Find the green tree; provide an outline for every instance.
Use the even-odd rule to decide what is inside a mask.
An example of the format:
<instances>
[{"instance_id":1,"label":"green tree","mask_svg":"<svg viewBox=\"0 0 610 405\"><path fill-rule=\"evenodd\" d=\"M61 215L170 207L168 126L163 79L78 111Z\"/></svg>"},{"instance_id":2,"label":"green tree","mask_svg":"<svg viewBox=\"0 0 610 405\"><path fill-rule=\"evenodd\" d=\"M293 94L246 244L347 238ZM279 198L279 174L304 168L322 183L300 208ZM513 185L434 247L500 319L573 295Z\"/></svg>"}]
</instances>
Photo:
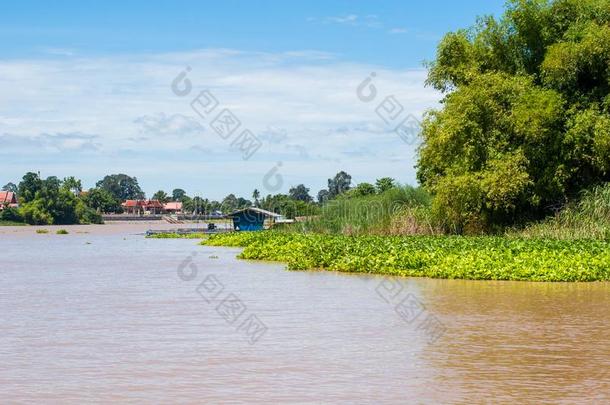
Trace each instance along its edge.
<instances>
[{"instance_id":1,"label":"green tree","mask_svg":"<svg viewBox=\"0 0 610 405\"><path fill-rule=\"evenodd\" d=\"M301 201L308 203L312 201L313 201L313 199L309 193L310 189L301 184L298 185L290 188L289 193L290 198L294 200Z\"/></svg>"},{"instance_id":2,"label":"green tree","mask_svg":"<svg viewBox=\"0 0 610 405\"><path fill-rule=\"evenodd\" d=\"M104 178L96 183L96 187L104 189L112 194L117 200L122 201L130 199L144 199L145 195L139 185L136 177L133 177L123 174L106 175Z\"/></svg>"},{"instance_id":3,"label":"green tree","mask_svg":"<svg viewBox=\"0 0 610 405\"><path fill-rule=\"evenodd\" d=\"M259 207L260 203L259 201L260 197L260 193L258 189L254 189L252 196L252 197L254 201L254 205L255 207Z\"/></svg>"},{"instance_id":4,"label":"green tree","mask_svg":"<svg viewBox=\"0 0 610 405\"><path fill-rule=\"evenodd\" d=\"M375 184L377 192L380 194L385 192L395 187L396 187L395 181L393 178L387 177L382 177L384 178L377 179Z\"/></svg>"},{"instance_id":5,"label":"green tree","mask_svg":"<svg viewBox=\"0 0 610 405\"><path fill-rule=\"evenodd\" d=\"M376 188L372 184L364 182L359 184L353 189L349 191L350 197L360 197L365 196L372 195L376 194Z\"/></svg>"},{"instance_id":6,"label":"green tree","mask_svg":"<svg viewBox=\"0 0 610 405\"><path fill-rule=\"evenodd\" d=\"M77 179L73 176L71 176L63 179L63 185L71 191L76 195L80 194L82 191L82 185L81 180Z\"/></svg>"},{"instance_id":7,"label":"green tree","mask_svg":"<svg viewBox=\"0 0 610 405\"><path fill-rule=\"evenodd\" d=\"M153 200L157 200L161 203L163 204L169 201L170 199L166 192L162 191L164 190L160 190L153 194L152 199Z\"/></svg>"},{"instance_id":8,"label":"green tree","mask_svg":"<svg viewBox=\"0 0 610 405\"><path fill-rule=\"evenodd\" d=\"M228 194L223 200L221 204L223 213L228 213L237 209L239 204L238 203L237 197L233 194Z\"/></svg>"},{"instance_id":9,"label":"green tree","mask_svg":"<svg viewBox=\"0 0 610 405\"><path fill-rule=\"evenodd\" d=\"M174 189L172 192L172 201L178 201L183 202L184 198L186 197L186 193L185 190L181 189L177 188L179 189Z\"/></svg>"},{"instance_id":10,"label":"green tree","mask_svg":"<svg viewBox=\"0 0 610 405\"><path fill-rule=\"evenodd\" d=\"M343 193L347 191L351 188L351 176L342 170L341 172L337 173L333 179L328 179L328 199L332 199Z\"/></svg>"},{"instance_id":11,"label":"green tree","mask_svg":"<svg viewBox=\"0 0 610 405\"><path fill-rule=\"evenodd\" d=\"M322 204L326 203L329 199L329 191L326 189L322 189L324 190L320 190L317 195L317 199L320 204Z\"/></svg>"},{"instance_id":12,"label":"green tree","mask_svg":"<svg viewBox=\"0 0 610 405\"><path fill-rule=\"evenodd\" d=\"M18 193L20 200L22 204L32 201L36 198L36 194L41 190L43 186L43 182L40 177L38 173L29 172L24 175L22 180L19 184L18 189Z\"/></svg>"},{"instance_id":13,"label":"green tree","mask_svg":"<svg viewBox=\"0 0 610 405\"><path fill-rule=\"evenodd\" d=\"M441 110L430 112L424 119L418 166L418 180L435 195L433 207L449 228L457 232L485 230L541 217L592 185L610 180L610 11L610 0L571 0L539 1L509 0L505 15L498 21L490 17L482 18L475 27L446 35L439 45L436 60L429 65L428 83L446 94Z\"/></svg>"},{"instance_id":14,"label":"green tree","mask_svg":"<svg viewBox=\"0 0 610 405\"><path fill-rule=\"evenodd\" d=\"M3 191L7 191L15 193L18 193L18 187L14 183L10 182L3 186L1 190Z\"/></svg>"},{"instance_id":15,"label":"green tree","mask_svg":"<svg viewBox=\"0 0 610 405\"><path fill-rule=\"evenodd\" d=\"M96 188L92 188L83 196L83 200L86 205L96 211L102 213L118 213L122 212L121 202L117 201L111 193L104 189Z\"/></svg>"}]
</instances>

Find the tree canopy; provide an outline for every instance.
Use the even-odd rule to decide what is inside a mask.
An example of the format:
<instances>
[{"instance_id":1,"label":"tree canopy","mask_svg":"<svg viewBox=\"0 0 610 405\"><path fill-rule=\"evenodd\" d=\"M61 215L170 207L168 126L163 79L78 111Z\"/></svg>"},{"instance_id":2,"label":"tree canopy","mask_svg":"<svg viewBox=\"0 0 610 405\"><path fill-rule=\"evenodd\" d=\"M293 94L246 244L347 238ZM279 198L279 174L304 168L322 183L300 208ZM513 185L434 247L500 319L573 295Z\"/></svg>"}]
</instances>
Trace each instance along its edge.
<instances>
[{"instance_id":1,"label":"tree canopy","mask_svg":"<svg viewBox=\"0 0 610 405\"><path fill-rule=\"evenodd\" d=\"M427 114L422 127L423 142L419 153L418 180L435 195L434 208L451 228L459 232L469 228L482 229L542 217L586 188L610 179L610 0L511 0L502 19L497 20L491 17L480 18L474 27L447 34L438 46L436 60L429 65L428 84L445 93L442 109Z\"/></svg>"},{"instance_id":2,"label":"tree canopy","mask_svg":"<svg viewBox=\"0 0 610 405\"><path fill-rule=\"evenodd\" d=\"M104 189L111 193L115 198L121 201L131 199L143 199L145 196L139 185L136 177L131 177L125 174L114 174L105 176L104 178L96 183L96 187Z\"/></svg>"}]
</instances>

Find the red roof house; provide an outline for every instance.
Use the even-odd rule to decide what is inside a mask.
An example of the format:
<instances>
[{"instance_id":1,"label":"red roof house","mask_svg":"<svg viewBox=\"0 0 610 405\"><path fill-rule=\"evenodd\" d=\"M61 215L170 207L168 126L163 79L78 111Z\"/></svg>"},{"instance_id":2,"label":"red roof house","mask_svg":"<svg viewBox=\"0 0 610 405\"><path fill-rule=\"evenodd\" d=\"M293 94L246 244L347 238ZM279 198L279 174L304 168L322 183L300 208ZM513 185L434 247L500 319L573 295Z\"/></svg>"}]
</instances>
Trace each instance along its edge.
<instances>
[{"instance_id":1,"label":"red roof house","mask_svg":"<svg viewBox=\"0 0 610 405\"><path fill-rule=\"evenodd\" d=\"M125 212L132 214L142 214L146 212L153 214L157 214L165 212L164 206L160 201L156 200L127 200L121 204Z\"/></svg>"},{"instance_id":2,"label":"red roof house","mask_svg":"<svg viewBox=\"0 0 610 405\"><path fill-rule=\"evenodd\" d=\"M14 192L8 191L0 191L0 210L1 210L6 206L13 207L17 207L18 203L17 198Z\"/></svg>"},{"instance_id":3,"label":"red roof house","mask_svg":"<svg viewBox=\"0 0 610 405\"><path fill-rule=\"evenodd\" d=\"M175 213L182 212L183 204L182 202L169 202L163 205L166 212Z\"/></svg>"}]
</instances>

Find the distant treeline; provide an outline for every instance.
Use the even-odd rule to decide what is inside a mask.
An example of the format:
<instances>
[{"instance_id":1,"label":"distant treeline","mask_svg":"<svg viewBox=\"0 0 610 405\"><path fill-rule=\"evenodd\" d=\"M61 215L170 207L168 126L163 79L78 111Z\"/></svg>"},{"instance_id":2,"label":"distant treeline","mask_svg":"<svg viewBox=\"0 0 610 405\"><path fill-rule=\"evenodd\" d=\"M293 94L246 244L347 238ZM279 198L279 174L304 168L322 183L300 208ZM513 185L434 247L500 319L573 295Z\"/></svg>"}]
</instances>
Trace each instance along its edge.
<instances>
[{"instance_id":1,"label":"distant treeline","mask_svg":"<svg viewBox=\"0 0 610 405\"><path fill-rule=\"evenodd\" d=\"M4 207L0 214L0 220L33 224L85 224L102 222L102 213L123 213L122 202L126 200L140 200L146 198L136 178L125 174L110 174L97 182L95 187L83 191L82 182L74 177L67 177L62 180L54 176L43 179L38 173L28 172L17 185L13 183L6 184L1 190L14 192L18 196L19 208ZM317 202L310 194L310 189L301 184L290 188L288 194L278 194L263 196L255 188L250 199L229 194L221 201L212 200L199 196L188 196L183 189L177 188L172 191L171 195L161 190L153 194L152 199L164 203L172 201L183 203L183 213L195 215L210 214L216 212L228 213L237 209L253 206L269 210L290 218L319 215L322 205L339 198L349 198L364 197L383 193L398 186L392 178L384 178L377 180L376 184L362 183L352 188L350 175L342 171L328 181L328 188L320 191L317 195Z\"/></svg>"}]
</instances>

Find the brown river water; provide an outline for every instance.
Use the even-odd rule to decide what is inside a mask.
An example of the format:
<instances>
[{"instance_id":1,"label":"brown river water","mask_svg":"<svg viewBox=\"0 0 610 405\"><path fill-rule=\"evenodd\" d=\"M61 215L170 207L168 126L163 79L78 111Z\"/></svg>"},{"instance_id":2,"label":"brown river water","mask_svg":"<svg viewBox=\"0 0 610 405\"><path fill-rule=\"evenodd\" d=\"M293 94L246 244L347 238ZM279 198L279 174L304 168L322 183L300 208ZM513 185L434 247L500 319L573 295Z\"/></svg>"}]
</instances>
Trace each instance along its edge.
<instances>
[{"instance_id":1,"label":"brown river water","mask_svg":"<svg viewBox=\"0 0 610 405\"><path fill-rule=\"evenodd\" d=\"M610 283L564 284L387 278L323 272L288 272L282 264L236 260L239 249L198 246L195 240L145 240L142 231L157 224L66 227L70 235L56 235L54 226L49 234L36 234L33 227L0 227L0 403L363 403L610 403Z\"/></svg>"}]
</instances>

